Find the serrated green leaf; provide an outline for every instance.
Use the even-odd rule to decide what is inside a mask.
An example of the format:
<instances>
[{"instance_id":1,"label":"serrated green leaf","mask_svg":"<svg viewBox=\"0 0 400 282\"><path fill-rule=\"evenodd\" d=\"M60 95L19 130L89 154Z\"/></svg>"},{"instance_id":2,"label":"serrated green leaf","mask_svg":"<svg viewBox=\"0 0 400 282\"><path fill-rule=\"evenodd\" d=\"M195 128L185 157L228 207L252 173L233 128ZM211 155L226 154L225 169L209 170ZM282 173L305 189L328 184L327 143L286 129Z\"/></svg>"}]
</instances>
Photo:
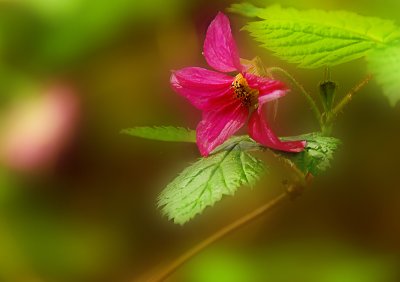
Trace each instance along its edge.
<instances>
[{"instance_id":1,"label":"serrated green leaf","mask_svg":"<svg viewBox=\"0 0 400 282\"><path fill-rule=\"evenodd\" d=\"M231 11L250 17L257 17L261 20L248 23L245 28L264 47L272 51L279 57L304 68L315 68L323 66L332 66L363 57L370 51L375 48L392 44L400 39L400 29L391 21L373 17L366 17L345 11L337 11L309 10L301 11L291 8L284 9L279 6L272 6L262 9L244 3L232 5Z\"/></svg>"},{"instance_id":2,"label":"serrated green leaf","mask_svg":"<svg viewBox=\"0 0 400 282\"><path fill-rule=\"evenodd\" d=\"M296 154L278 152L288 158L296 164L300 170L301 170L305 173L310 173L313 175L319 175L323 172L330 167L330 163L333 158L333 155L341 143L339 139L333 137L329 137L323 136L319 133L312 133L299 136L280 138L285 141L306 140L307 144L304 151Z\"/></svg>"},{"instance_id":3,"label":"serrated green leaf","mask_svg":"<svg viewBox=\"0 0 400 282\"><path fill-rule=\"evenodd\" d=\"M166 187L159 196L158 202L158 206L162 208L162 212L176 223L180 224L184 224L195 216L203 211L206 207L211 206L221 199L223 195L233 195L239 186L246 185L252 186L264 170L264 166L262 162L244 151L234 149L234 147L229 150L217 153L206 158L202 158L187 168Z\"/></svg>"},{"instance_id":4,"label":"serrated green leaf","mask_svg":"<svg viewBox=\"0 0 400 282\"><path fill-rule=\"evenodd\" d=\"M157 126L153 127L137 127L125 129L120 132L126 134L137 137L156 140L174 142L196 142L196 134L194 130L192 130L180 127L166 126Z\"/></svg>"},{"instance_id":5,"label":"serrated green leaf","mask_svg":"<svg viewBox=\"0 0 400 282\"><path fill-rule=\"evenodd\" d=\"M377 81L383 88L383 92L389 100L391 105L395 106L400 99L400 46L394 46L382 49L379 49L375 51L370 53L367 57L370 71L375 74L374 75Z\"/></svg>"},{"instance_id":6,"label":"serrated green leaf","mask_svg":"<svg viewBox=\"0 0 400 282\"><path fill-rule=\"evenodd\" d=\"M263 146L255 141L247 135L242 135L240 136L234 136L230 138L225 142L214 150L213 153L221 152L222 151L233 150L250 151L263 150L264 148Z\"/></svg>"}]
</instances>

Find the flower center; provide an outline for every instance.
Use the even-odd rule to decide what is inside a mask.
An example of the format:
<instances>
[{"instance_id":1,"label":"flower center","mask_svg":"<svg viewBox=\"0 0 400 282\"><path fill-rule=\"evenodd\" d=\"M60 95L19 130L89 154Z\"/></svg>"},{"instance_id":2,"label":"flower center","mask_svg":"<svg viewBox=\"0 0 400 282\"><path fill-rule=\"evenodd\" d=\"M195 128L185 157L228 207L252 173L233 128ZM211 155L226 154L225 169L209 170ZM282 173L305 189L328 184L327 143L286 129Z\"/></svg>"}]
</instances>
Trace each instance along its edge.
<instances>
[{"instance_id":1,"label":"flower center","mask_svg":"<svg viewBox=\"0 0 400 282\"><path fill-rule=\"evenodd\" d=\"M238 74L232 83L231 88L233 89L233 93L235 96L235 98L239 99L244 106L248 107L252 107L257 105L259 91L255 89L250 88L248 84L246 79L244 78L242 74Z\"/></svg>"}]
</instances>

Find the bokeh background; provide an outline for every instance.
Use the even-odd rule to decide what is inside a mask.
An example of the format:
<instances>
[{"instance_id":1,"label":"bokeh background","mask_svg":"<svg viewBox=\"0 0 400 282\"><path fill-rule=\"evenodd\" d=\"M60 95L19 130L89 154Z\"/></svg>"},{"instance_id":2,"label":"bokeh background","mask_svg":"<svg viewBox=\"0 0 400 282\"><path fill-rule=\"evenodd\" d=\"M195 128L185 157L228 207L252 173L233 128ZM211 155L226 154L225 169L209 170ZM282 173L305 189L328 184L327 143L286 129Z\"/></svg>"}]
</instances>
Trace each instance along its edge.
<instances>
[{"instance_id":1,"label":"bokeh background","mask_svg":"<svg viewBox=\"0 0 400 282\"><path fill-rule=\"evenodd\" d=\"M266 201L281 190L282 175L274 171L275 164L271 161L271 170L254 189L243 188L233 197L228 197L185 226L178 226L162 218L155 205L157 195L174 176L199 155L194 145L166 143L136 139L119 133L122 128L149 125L174 125L194 128L201 115L169 87L170 70L188 66L207 66L201 54L206 28L218 11L224 11L233 1L169 0L117 0L111 1L63 0L0 0L0 281L10 282L85 281L131 281L159 264L170 260L221 226ZM300 199L286 204L272 214L243 229L207 251L174 274L170 281L200 281L393 282L400 281L400 164L400 105L392 108L374 81L359 93L341 116L333 133L344 142L330 171L315 180L315 185ZM317 95L317 85L323 78L323 70L301 70L277 59L256 44L241 28L246 20L236 15L229 15L241 55L246 59L259 55L267 66L280 66L294 74L305 87ZM266 5L277 3L298 8L344 9L366 15L398 20L400 4L397 0L373 1L315 0L252 1ZM293 135L315 131L317 127L305 102L295 89L280 104L274 128L281 135ZM332 68L333 77L339 84L339 96L343 94L368 73L365 61L360 60Z\"/></svg>"}]
</instances>

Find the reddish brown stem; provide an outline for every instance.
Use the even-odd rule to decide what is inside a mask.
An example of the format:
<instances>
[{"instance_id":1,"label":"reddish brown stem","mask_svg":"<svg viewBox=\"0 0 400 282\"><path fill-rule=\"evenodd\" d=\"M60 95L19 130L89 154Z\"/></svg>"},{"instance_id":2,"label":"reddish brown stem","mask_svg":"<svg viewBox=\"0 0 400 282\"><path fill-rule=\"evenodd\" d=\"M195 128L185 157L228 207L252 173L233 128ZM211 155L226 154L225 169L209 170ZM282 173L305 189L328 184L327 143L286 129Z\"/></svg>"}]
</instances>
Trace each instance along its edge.
<instances>
[{"instance_id":1,"label":"reddish brown stem","mask_svg":"<svg viewBox=\"0 0 400 282\"><path fill-rule=\"evenodd\" d=\"M261 206L231 223L220 229L207 238L191 248L155 274L147 278L142 278L134 281L139 281L156 282L163 281L173 273L181 266L209 246L231 233L253 221L261 216L266 214L282 203L288 198L293 198L299 196L303 190L304 186L300 185L289 185L287 190Z\"/></svg>"},{"instance_id":2,"label":"reddish brown stem","mask_svg":"<svg viewBox=\"0 0 400 282\"><path fill-rule=\"evenodd\" d=\"M355 94L361 90L372 78L372 75L369 74L362 80L353 88L349 91L346 95L335 107L332 112L333 114L333 116L335 116L340 112L341 112L346 105L351 101L354 95Z\"/></svg>"}]
</instances>

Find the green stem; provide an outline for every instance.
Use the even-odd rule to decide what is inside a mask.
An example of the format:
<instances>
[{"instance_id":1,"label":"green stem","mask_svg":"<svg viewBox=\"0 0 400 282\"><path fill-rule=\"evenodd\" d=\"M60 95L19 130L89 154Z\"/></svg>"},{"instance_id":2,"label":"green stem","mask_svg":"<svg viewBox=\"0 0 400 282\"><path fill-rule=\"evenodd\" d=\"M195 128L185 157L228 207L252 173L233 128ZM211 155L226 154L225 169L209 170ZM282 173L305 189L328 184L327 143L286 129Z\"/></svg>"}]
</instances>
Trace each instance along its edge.
<instances>
[{"instance_id":1,"label":"green stem","mask_svg":"<svg viewBox=\"0 0 400 282\"><path fill-rule=\"evenodd\" d=\"M313 98L311 96L297 80L289 73L285 70L279 67L271 67L266 70L271 74L272 77L272 73L280 73L286 76L300 91L306 99L312 110L316 119L318 122L321 129L322 130L324 126L324 125L321 118L321 113Z\"/></svg>"}]
</instances>

